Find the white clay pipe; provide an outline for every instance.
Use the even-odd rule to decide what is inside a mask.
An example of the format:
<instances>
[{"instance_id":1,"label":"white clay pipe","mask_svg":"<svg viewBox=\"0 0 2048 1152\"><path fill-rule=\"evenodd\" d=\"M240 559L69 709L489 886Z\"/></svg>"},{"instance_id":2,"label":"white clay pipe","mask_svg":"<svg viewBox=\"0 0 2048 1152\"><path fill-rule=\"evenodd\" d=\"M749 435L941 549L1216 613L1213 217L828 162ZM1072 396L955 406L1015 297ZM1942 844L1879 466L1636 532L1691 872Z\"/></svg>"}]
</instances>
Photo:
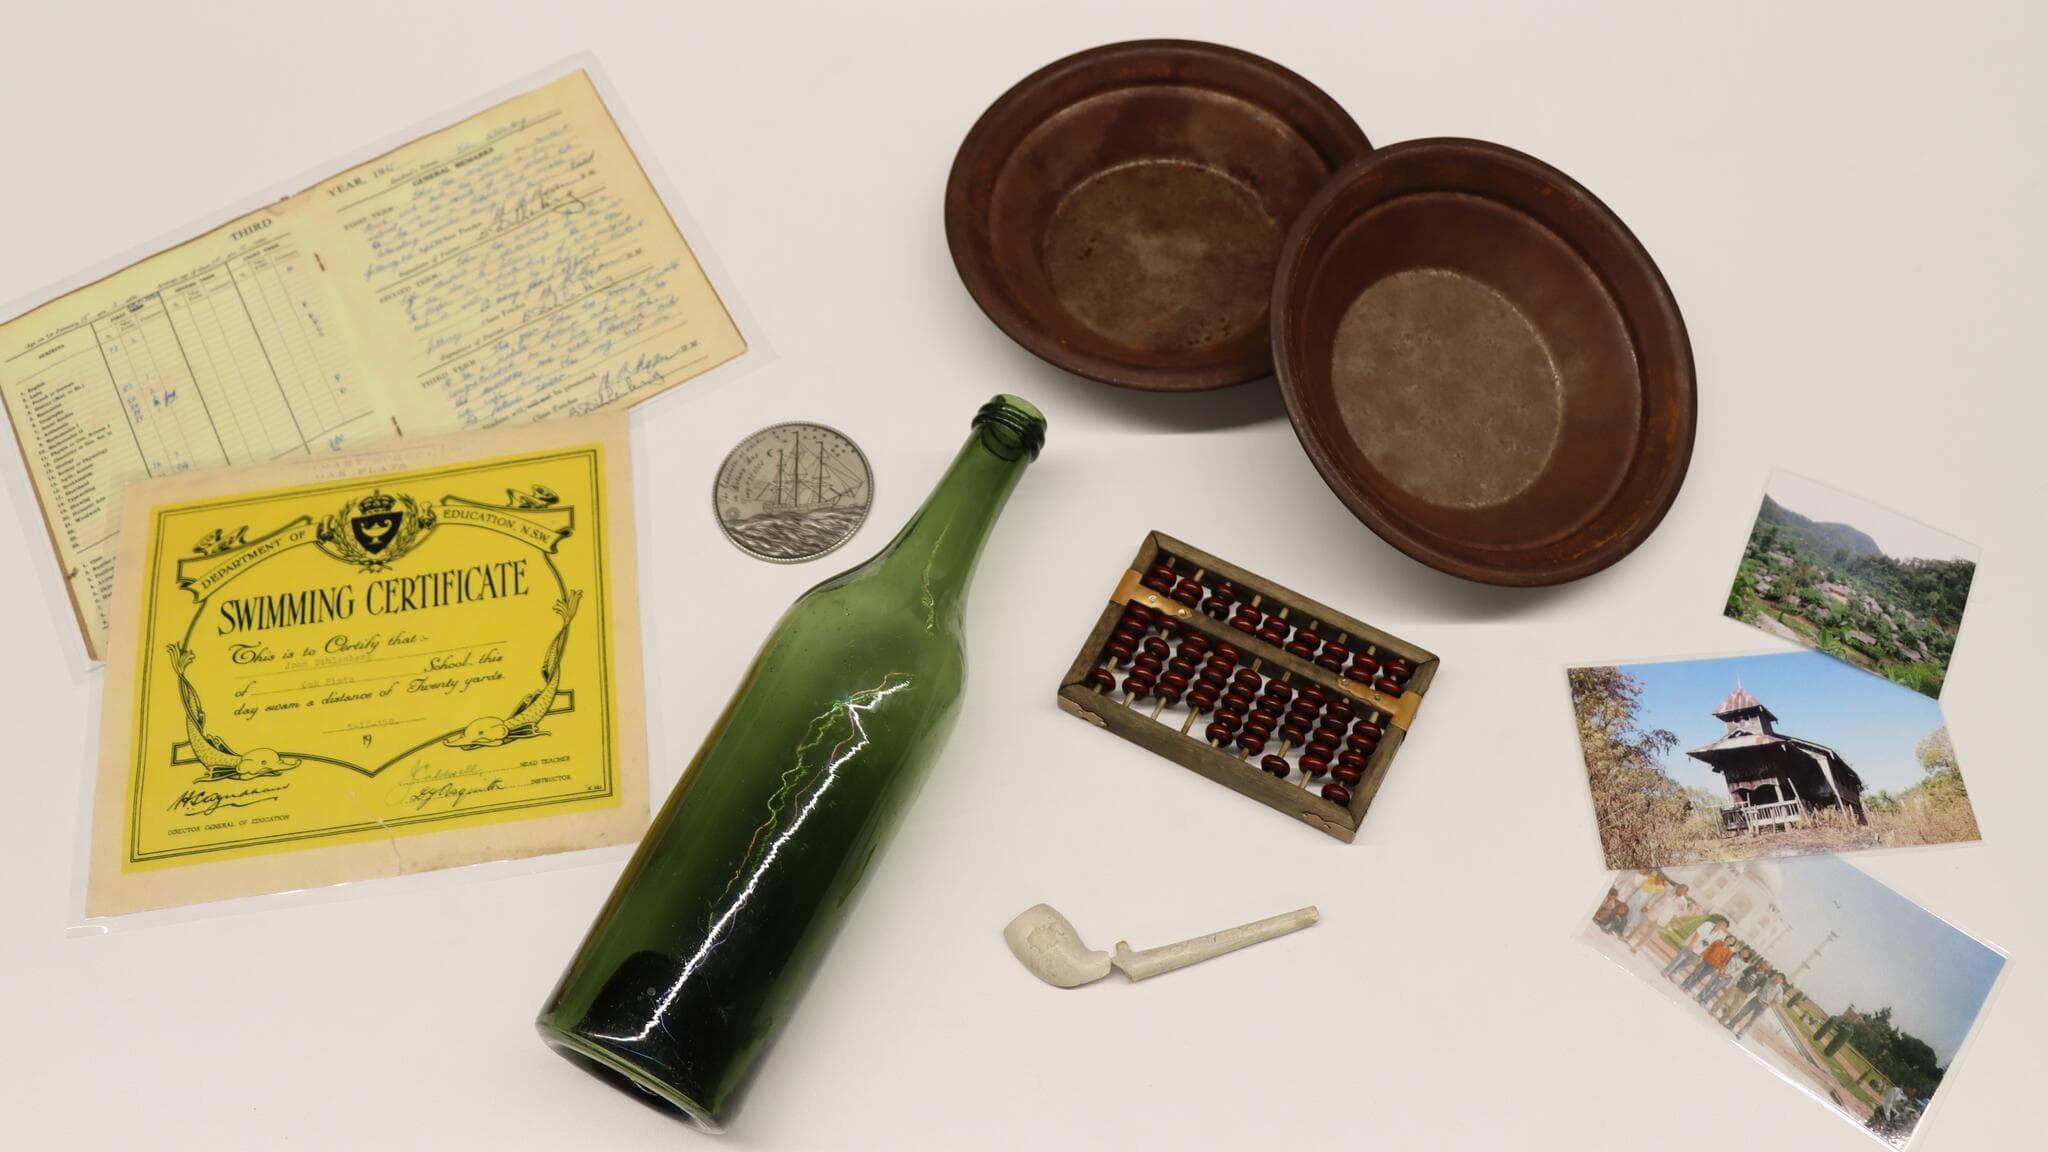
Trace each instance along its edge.
<instances>
[{"instance_id":1,"label":"white clay pipe","mask_svg":"<svg viewBox=\"0 0 2048 1152\"><path fill-rule=\"evenodd\" d=\"M1134 981L1167 972L1311 926L1319 919L1318 909L1312 906L1183 941L1137 952L1118 941L1115 956L1087 948L1066 918L1050 905L1038 904L1020 914L1007 925L1003 933L1012 952L1027 969L1044 981L1059 987L1072 987L1102 979L1113 967Z\"/></svg>"},{"instance_id":2,"label":"white clay pipe","mask_svg":"<svg viewBox=\"0 0 2048 1152\"><path fill-rule=\"evenodd\" d=\"M1116 943L1112 965L1133 981L1168 972L1311 926L1319 920L1319 912L1315 906L1303 908L1183 941L1135 952L1123 940Z\"/></svg>"}]
</instances>

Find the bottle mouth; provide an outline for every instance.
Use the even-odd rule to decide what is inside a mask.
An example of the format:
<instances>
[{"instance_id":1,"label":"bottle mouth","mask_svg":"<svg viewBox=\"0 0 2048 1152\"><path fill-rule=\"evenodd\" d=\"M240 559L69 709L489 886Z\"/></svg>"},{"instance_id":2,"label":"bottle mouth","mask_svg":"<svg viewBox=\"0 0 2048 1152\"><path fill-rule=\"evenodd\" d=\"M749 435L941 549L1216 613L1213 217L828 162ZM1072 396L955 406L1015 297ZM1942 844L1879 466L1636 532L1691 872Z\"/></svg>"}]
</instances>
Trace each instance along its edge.
<instances>
[{"instance_id":1,"label":"bottle mouth","mask_svg":"<svg viewBox=\"0 0 2048 1152\"><path fill-rule=\"evenodd\" d=\"M985 443L992 433L1002 441L1002 445L991 444L1009 458L1014 459L1018 453L1027 453L1033 460L1038 456L1045 442L1047 423L1041 411L1031 403L1013 395L999 394L979 409L972 425L983 431Z\"/></svg>"}]
</instances>

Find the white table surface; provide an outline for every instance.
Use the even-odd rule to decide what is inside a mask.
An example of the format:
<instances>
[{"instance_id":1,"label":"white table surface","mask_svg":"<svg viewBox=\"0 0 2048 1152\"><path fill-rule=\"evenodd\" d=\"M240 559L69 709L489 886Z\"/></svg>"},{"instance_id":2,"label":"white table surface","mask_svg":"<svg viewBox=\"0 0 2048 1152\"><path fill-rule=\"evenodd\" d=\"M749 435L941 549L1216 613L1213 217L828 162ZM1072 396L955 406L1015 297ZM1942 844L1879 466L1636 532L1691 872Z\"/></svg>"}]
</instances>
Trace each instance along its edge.
<instances>
[{"instance_id":1,"label":"white table surface","mask_svg":"<svg viewBox=\"0 0 2048 1152\"><path fill-rule=\"evenodd\" d=\"M1041 401L1052 429L987 552L970 607L972 679L961 725L725 1144L759 1149L1029 1147L1641 1148L1665 1137L1745 1149L1865 1149L1867 1139L1578 942L1574 932L1605 884L1561 671L1570 662L1749 652L1771 644L1718 612L1768 468L1783 463L1939 524L1984 548L1944 704L1985 833L1984 844L1857 856L1860 867L2012 954L2012 968L1922 1131L1925 1151L2034 1146L2048 943L2048 776L2038 766L2044 592L2043 464L2044 24L2039 8L1389 4L771 6L355 3L306 10L276 4L12 6L0 28L0 299L18 298L583 49L593 50L776 354L744 376L658 400L637 415L657 796L666 792L774 616L807 585L881 545L932 483L978 402L1003 389ZM1219 40L1274 57L1326 88L1380 144L1433 134L1484 137L1545 157L1604 197L1661 263L1689 322L1701 384L1697 453L1675 509L1643 549L1607 573L1549 592L1500 592L1424 571L1354 523L1300 453L1271 383L1178 400L1115 392L1042 366L982 318L952 272L940 224L947 165L972 119L1015 79L1070 50L1151 34ZM0 512L9 793L0 890L0 1109L10 1148L711 1148L711 1142L548 1054L529 1022L623 859L368 886L333 898L76 939L78 843L100 683L66 618L46 618L54 569L13 467ZM1057 712L1052 693L1118 569L1155 526L1428 646L1444 658L1428 707L1355 844L1345 847ZM720 456L746 432L795 417L846 429L875 462L879 497L868 527L839 558L785 569L748 561L716 535L705 496ZM1059 904L1091 939L1159 942L1314 901L1326 921L1306 935L1149 984L1055 993L1019 970L998 936L1011 914L1040 899Z\"/></svg>"}]
</instances>

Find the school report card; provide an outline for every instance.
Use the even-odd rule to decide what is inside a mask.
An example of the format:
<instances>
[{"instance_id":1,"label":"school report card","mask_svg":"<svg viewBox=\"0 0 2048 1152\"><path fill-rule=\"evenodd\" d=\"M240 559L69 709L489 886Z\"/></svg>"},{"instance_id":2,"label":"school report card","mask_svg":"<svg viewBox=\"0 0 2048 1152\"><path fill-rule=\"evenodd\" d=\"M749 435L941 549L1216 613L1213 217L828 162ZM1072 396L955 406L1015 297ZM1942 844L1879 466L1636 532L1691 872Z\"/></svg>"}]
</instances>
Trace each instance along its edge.
<instances>
[{"instance_id":1,"label":"school report card","mask_svg":"<svg viewBox=\"0 0 2048 1152\"><path fill-rule=\"evenodd\" d=\"M103 657L123 485L139 479L332 451L388 438L530 422L629 404L705 372L746 350L741 334L585 71L575 71L0 324L0 389L90 654Z\"/></svg>"},{"instance_id":2,"label":"school report card","mask_svg":"<svg viewBox=\"0 0 2048 1152\"><path fill-rule=\"evenodd\" d=\"M133 486L126 500L95 805L87 915L100 916L629 841L644 829L647 799L628 453L624 416L611 414Z\"/></svg>"}]
</instances>

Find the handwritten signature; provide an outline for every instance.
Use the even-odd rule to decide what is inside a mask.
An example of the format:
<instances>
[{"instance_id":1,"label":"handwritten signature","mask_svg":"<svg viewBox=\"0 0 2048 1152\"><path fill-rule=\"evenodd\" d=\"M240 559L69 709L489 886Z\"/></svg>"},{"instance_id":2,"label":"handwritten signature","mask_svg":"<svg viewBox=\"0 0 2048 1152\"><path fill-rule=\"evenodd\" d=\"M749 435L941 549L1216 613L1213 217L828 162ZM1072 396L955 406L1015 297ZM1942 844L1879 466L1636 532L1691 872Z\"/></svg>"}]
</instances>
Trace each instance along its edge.
<instances>
[{"instance_id":1,"label":"handwritten signature","mask_svg":"<svg viewBox=\"0 0 2048 1152\"><path fill-rule=\"evenodd\" d=\"M399 806L410 806L414 812L423 812L431 806L446 802L449 811L459 807L472 797L506 790L507 786L502 777L492 777L489 781L475 786L448 781L420 786L405 793L399 800Z\"/></svg>"},{"instance_id":2,"label":"handwritten signature","mask_svg":"<svg viewBox=\"0 0 2048 1152\"><path fill-rule=\"evenodd\" d=\"M559 183L524 192L495 208L487 234L504 231L551 212L572 216L586 210L585 204L569 183Z\"/></svg>"},{"instance_id":3,"label":"handwritten signature","mask_svg":"<svg viewBox=\"0 0 2048 1152\"><path fill-rule=\"evenodd\" d=\"M195 788L184 791L168 805L166 811L183 815L209 815L223 808L239 808L278 800L282 793L289 790L291 784L281 783L225 792Z\"/></svg>"},{"instance_id":4,"label":"handwritten signature","mask_svg":"<svg viewBox=\"0 0 2048 1152\"><path fill-rule=\"evenodd\" d=\"M642 354L629 363L601 374L590 394L571 407L569 415L584 415L608 404L622 396L661 383L665 376L663 365L698 347L700 342L693 339L672 352Z\"/></svg>"}]
</instances>

